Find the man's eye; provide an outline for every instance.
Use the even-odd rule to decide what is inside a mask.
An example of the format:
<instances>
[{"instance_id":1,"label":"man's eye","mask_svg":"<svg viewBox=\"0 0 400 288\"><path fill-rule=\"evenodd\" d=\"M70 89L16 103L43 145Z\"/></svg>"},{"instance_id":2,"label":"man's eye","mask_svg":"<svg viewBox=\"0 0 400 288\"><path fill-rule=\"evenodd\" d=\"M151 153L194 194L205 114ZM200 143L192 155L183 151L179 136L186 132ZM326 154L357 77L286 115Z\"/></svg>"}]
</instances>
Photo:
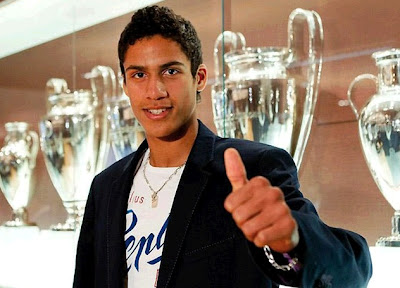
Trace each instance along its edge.
<instances>
[{"instance_id":1,"label":"man's eye","mask_svg":"<svg viewBox=\"0 0 400 288\"><path fill-rule=\"evenodd\" d=\"M134 78L142 78L146 75L142 72L138 72L136 73L135 73L131 76Z\"/></svg>"},{"instance_id":2,"label":"man's eye","mask_svg":"<svg viewBox=\"0 0 400 288\"><path fill-rule=\"evenodd\" d=\"M178 73L178 70L171 68L165 70L165 74L170 75L174 75Z\"/></svg>"}]
</instances>

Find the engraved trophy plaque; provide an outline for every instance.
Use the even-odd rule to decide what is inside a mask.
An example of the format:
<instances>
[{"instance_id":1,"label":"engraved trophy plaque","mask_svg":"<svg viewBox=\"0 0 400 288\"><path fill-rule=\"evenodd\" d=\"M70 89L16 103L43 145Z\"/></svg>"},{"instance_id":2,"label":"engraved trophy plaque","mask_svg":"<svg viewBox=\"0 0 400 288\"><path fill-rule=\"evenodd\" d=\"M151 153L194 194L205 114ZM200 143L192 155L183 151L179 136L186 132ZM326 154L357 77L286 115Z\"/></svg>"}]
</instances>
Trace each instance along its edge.
<instances>
[{"instance_id":1,"label":"engraved trophy plaque","mask_svg":"<svg viewBox=\"0 0 400 288\"><path fill-rule=\"evenodd\" d=\"M7 134L4 141L4 145L0 150L0 187L4 194L13 211L13 218L2 225L8 227L17 227L36 226L29 221L26 209L33 194L32 183L32 178L33 170L36 164L36 158L38 150L38 137L35 131L29 131L29 125L25 122L11 122L4 124Z\"/></svg>"},{"instance_id":2,"label":"engraved trophy plaque","mask_svg":"<svg viewBox=\"0 0 400 288\"><path fill-rule=\"evenodd\" d=\"M322 61L322 52L323 34L320 16L315 12L302 9L296 9L289 15L288 32L289 36L288 47L246 47L245 38L241 33L226 31L220 34L215 43L214 54L216 81L212 88L212 96L214 119L218 135L225 137L241 138L265 143L283 148L289 152L299 167L310 132L317 97ZM303 39L305 27L308 31L308 48L304 47ZM220 66L221 58L225 62Z\"/></svg>"},{"instance_id":3,"label":"engraved trophy plaque","mask_svg":"<svg viewBox=\"0 0 400 288\"><path fill-rule=\"evenodd\" d=\"M376 52L371 56L375 59L378 70L378 75L366 74L359 75L351 83L348 90L348 98L352 108L358 120L359 135L364 156L373 178L382 194L395 210L392 220L392 234L387 237L381 237L376 244L378 246L385 246L400 247L400 77L400 49L392 49L388 50ZM358 108L353 100L353 90L356 84L363 80L371 80L376 83L377 91L361 109Z\"/></svg>"}]
</instances>

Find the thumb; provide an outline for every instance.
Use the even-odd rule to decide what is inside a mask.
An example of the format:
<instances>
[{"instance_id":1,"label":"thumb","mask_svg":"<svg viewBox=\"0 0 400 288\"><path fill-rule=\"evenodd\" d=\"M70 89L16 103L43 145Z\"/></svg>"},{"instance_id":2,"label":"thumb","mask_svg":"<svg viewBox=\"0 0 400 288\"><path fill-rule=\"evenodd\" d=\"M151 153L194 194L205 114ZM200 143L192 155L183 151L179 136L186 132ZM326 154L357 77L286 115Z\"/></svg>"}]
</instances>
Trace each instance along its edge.
<instances>
[{"instance_id":1,"label":"thumb","mask_svg":"<svg viewBox=\"0 0 400 288\"><path fill-rule=\"evenodd\" d=\"M247 175L243 162L239 153L236 149L232 148L228 148L224 153L224 156L226 172L228 178L232 186L233 191L238 189L245 185L248 182L246 173Z\"/></svg>"}]
</instances>

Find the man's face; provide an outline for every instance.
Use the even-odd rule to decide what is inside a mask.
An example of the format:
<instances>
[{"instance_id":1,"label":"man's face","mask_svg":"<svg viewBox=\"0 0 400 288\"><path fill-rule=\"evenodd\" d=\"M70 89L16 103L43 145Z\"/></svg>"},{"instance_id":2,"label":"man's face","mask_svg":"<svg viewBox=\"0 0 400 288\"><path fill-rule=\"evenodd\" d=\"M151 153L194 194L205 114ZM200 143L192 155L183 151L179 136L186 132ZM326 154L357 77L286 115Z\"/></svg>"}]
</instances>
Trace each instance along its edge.
<instances>
[{"instance_id":1,"label":"man's face","mask_svg":"<svg viewBox=\"0 0 400 288\"><path fill-rule=\"evenodd\" d=\"M200 66L194 79L191 73L190 61L175 41L157 35L149 38L144 38L129 47L125 56L124 66L126 79L124 87L125 92L130 98L134 114L144 128L148 139L153 137L165 140L173 140L184 136L189 129L197 129L197 120L195 111L196 105L196 91L202 91L206 84L206 69L204 65Z\"/></svg>"}]
</instances>

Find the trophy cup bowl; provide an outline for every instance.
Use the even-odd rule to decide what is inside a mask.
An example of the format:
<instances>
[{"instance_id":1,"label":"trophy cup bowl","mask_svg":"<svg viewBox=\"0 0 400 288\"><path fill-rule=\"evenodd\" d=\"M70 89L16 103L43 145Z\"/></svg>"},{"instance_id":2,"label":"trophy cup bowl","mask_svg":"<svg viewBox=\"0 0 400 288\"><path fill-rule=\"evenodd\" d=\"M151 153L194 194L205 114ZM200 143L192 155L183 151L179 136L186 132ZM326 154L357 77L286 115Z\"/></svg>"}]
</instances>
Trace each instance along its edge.
<instances>
[{"instance_id":1,"label":"trophy cup bowl","mask_svg":"<svg viewBox=\"0 0 400 288\"><path fill-rule=\"evenodd\" d=\"M322 62L322 49L323 35L321 19L316 12L302 9L296 9L290 14L288 26L289 42L288 47L246 47L245 39L242 34L229 31L225 31L218 36L214 48L214 60L216 76L216 81L212 88L212 97L214 120L219 136L239 138L270 144L284 149L290 153L299 168L310 132L316 102ZM309 46L306 50L303 44L304 25L308 25ZM218 65L222 58L223 65ZM303 51L308 50L307 56ZM227 52L224 46L228 46Z\"/></svg>"},{"instance_id":2,"label":"trophy cup bowl","mask_svg":"<svg viewBox=\"0 0 400 288\"><path fill-rule=\"evenodd\" d=\"M11 227L19 227L36 226L36 224L30 222L28 218L28 214L26 209L33 194L32 183L32 178L33 170L36 164L36 158L38 150L38 137L35 131L29 131L29 125L25 122L9 122L4 125L7 132L4 145L0 151L0 187L4 194L13 211L12 220L5 222L2 226Z\"/></svg>"},{"instance_id":3,"label":"trophy cup bowl","mask_svg":"<svg viewBox=\"0 0 400 288\"><path fill-rule=\"evenodd\" d=\"M289 55L287 49L268 47L266 48L248 48L242 52L228 53L225 56L227 62L236 64L230 68L230 78L226 81L227 101L227 114L230 115L230 119L238 129L233 130L235 134L229 136L265 143L285 149L293 154L292 143L292 135L296 120L295 117L295 105L296 101L295 86L295 82L293 78L288 78L286 72L286 68L283 64L285 60ZM253 67L254 71L260 71L260 75L253 74L251 79L242 79L242 71L249 65ZM266 69L272 69L274 77L265 77L262 75ZM263 59L262 64L258 59L260 55Z\"/></svg>"},{"instance_id":4,"label":"trophy cup bowl","mask_svg":"<svg viewBox=\"0 0 400 288\"><path fill-rule=\"evenodd\" d=\"M348 98L354 113L358 119L359 134L364 156L372 176L379 189L385 198L395 210L392 220L392 232L390 236L379 238L376 244L378 246L400 247L400 79L400 49L391 49L389 50L375 52L372 56L375 60L379 70L378 76L370 74L362 74L355 78L350 85L348 92ZM357 108L353 99L353 89L357 83L363 80L371 80L375 82L377 89L377 93L371 97L361 109Z\"/></svg>"}]
</instances>

